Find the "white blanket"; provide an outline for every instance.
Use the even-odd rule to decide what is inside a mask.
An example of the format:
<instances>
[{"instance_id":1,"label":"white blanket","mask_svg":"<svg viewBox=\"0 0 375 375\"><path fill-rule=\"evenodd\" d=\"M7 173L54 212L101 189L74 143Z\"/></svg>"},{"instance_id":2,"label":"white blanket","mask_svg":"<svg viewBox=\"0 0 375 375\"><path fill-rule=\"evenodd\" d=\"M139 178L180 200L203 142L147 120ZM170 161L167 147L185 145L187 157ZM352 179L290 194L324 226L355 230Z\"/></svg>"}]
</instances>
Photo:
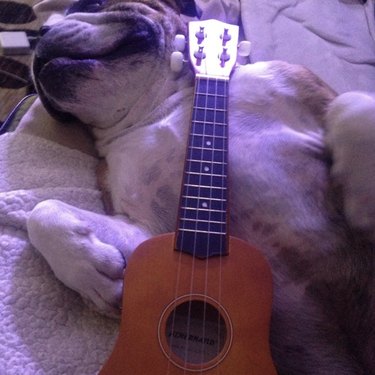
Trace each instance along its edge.
<instances>
[{"instance_id":1,"label":"white blanket","mask_svg":"<svg viewBox=\"0 0 375 375\"><path fill-rule=\"evenodd\" d=\"M339 93L355 90L375 92L375 0L368 0L365 4L360 0L240 0L195 0L202 13L202 18L211 18L213 14L218 19L229 22L236 23L237 19L241 20L245 38L252 43L251 61L281 60L306 66L326 82Z\"/></svg>"},{"instance_id":2,"label":"white blanket","mask_svg":"<svg viewBox=\"0 0 375 375\"><path fill-rule=\"evenodd\" d=\"M375 91L375 15L374 8L375 0L369 0L364 4L359 0L242 0L241 5L242 22L246 37L253 43L252 61L277 59L304 65L310 69L330 85L339 93L353 90L370 91Z\"/></svg>"},{"instance_id":3,"label":"white blanket","mask_svg":"<svg viewBox=\"0 0 375 375\"><path fill-rule=\"evenodd\" d=\"M28 240L26 230L26 219L30 211L38 202L51 198L56 198L85 209L102 212L102 206L96 185L94 169L98 160L80 152L72 150L35 136L10 133L0 137L0 301L0 375L68 374L72 375L95 374L108 355L114 343L118 327L118 322L98 315L89 308L76 293L69 290L55 278L44 259L32 248Z\"/></svg>"},{"instance_id":4,"label":"white blanket","mask_svg":"<svg viewBox=\"0 0 375 375\"><path fill-rule=\"evenodd\" d=\"M57 281L45 262L31 246L27 237L25 223L30 210L40 201L50 198L60 199L74 205L98 212L103 212L99 193L96 188L94 170L97 159L35 136L23 134L7 134L0 139L0 375L29 375L95 374L108 355L116 337L118 322L99 316L83 303L80 297ZM368 0L366 6L355 0L276 0L201 0L197 0L204 18L214 17L232 22L237 22L241 9L245 35L253 44L252 61L280 59L305 64L328 82L339 92L350 90L371 90L375 87L374 6L374 0ZM61 0L45 0L39 9L45 19L50 11L61 4ZM49 22L57 21L60 16L56 15ZM65 5L75 0L64 0Z\"/></svg>"}]
</instances>

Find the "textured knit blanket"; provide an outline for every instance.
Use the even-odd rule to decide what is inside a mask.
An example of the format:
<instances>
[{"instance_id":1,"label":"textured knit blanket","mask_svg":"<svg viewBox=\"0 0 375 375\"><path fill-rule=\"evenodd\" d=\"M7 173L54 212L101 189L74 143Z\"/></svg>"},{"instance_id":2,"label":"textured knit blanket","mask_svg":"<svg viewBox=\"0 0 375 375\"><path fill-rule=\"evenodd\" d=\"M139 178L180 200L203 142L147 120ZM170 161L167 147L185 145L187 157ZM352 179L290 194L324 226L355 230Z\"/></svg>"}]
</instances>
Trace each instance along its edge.
<instances>
[{"instance_id":1,"label":"textured knit blanket","mask_svg":"<svg viewBox=\"0 0 375 375\"><path fill-rule=\"evenodd\" d=\"M0 137L0 335L0 375L73 374L95 374L108 355L116 337L118 322L101 316L90 309L77 294L64 286L56 279L45 261L31 246L28 240L26 229L26 220L32 208L39 202L50 198L59 199L79 207L102 213L102 206L96 185L94 169L98 160L80 152L72 150L41 138L20 133L10 133Z\"/></svg>"}]
</instances>

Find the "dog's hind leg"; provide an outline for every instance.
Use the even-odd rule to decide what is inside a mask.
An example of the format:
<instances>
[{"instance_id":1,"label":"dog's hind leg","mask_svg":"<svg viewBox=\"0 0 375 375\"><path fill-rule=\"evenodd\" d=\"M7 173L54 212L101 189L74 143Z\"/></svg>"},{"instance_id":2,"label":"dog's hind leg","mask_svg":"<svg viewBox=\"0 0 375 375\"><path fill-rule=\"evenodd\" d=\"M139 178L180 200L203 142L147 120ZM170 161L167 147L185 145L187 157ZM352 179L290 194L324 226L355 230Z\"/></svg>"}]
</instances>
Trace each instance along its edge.
<instances>
[{"instance_id":1,"label":"dog's hind leg","mask_svg":"<svg viewBox=\"0 0 375 375\"><path fill-rule=\"evenodd\" d=\"M342 188L344 201L344 209L348 220L353 227L369 235L370 239L375 242L375 99L367 94L356 92L349 92L339 96L331 104L327 114L327 132L326 141L332 153L333 162L332 171L332 176L335 182Z\"/></svg>"},{"instance_id":2,"label":"dog's hind leg","mask_svg":"<svg viewBox=\"0 0 375 375\"><path fill-rule=\"evenodd\" d=\"M58 279L68 286L93 302L100 311L109 315L118 315L121 304L123 281L123 273L126 266L126 259L138 245L150 236L147 230L140 227L121 216L106 216L83 210L55 200L48 200L38 204L31 213L27 225L30 241L44 257L49 264Z\"/></svg>"}]
</instances>

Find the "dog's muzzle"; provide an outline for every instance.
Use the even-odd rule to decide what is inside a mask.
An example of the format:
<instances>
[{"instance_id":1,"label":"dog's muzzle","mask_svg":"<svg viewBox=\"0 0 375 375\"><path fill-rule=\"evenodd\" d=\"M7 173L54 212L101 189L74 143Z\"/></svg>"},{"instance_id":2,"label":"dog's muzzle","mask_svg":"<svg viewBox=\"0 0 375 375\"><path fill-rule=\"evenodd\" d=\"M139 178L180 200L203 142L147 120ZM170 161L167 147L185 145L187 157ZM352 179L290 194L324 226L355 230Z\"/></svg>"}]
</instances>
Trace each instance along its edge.
<instances>
[{"instance_id":1,"label":"dog's muzzle","mask_svg":"<svg viewBox=\"0 0 375 375\"><path fill-rule=\"evenodd\" d=\"M60 99L69 100L74 90L74 87L69 88L69 81L74 85L74 77L84 77L89 78L96 62L103 64L109 64L119 59L124 59L128 56L143 53L153 54L156 58L163 55L165 49L163 28L159 24L143 14L138 14L133 11L129 12L114 11L97 14L80 13L76 15L69 16L63 21L47 29L36 47L33 64L33 69L35 84L42 101L49 112L60 120L65 121L71 119L71 115L62 112L59 108L58 103Z\"/></svg>"}]
</instances>

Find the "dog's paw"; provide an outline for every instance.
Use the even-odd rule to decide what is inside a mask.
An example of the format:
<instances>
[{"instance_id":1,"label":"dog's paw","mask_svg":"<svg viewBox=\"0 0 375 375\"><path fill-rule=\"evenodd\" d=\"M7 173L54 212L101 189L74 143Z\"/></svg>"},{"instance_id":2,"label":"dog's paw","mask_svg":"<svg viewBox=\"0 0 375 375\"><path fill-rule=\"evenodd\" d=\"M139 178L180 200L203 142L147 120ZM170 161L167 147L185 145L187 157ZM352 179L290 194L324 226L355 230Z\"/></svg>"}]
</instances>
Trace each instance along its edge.
<instances>
[{"instance_id":1,"label":"dog's paw","mask_svg":"<svg viewBox=\"0 0 375 375\"><path fill-rule=\"evenodd\" d=\"M366 93L350 92L339 96L333 102L327 114L327 142L332 152L333 160L332 175L336 182L342 186L344 197L344 207L347 218L353 226L369 234L375 241L375 114L375 99Z\"/></svg>"},{"instance_id":2,"label":"dog's paw","mask_svg":"<svg viewBox=\"0 0 375 375\"><path fill-rule=\"evenodd\" d=\"M122 296L123 275L126 264L124 249L120 249L116 244L121 242L116 229L117 221L113 226L113 233L111 233L111 227L108 223L109 218L78 209L58 201L50 200L38 204L32 212L28 220L28 230L31 243L37 248L47 261L58 279L68 286L93 302L100 311L108 315L119 315ZM107 241L108 238L112 238L113 242Z\"/></svg>"}]
</instances>

